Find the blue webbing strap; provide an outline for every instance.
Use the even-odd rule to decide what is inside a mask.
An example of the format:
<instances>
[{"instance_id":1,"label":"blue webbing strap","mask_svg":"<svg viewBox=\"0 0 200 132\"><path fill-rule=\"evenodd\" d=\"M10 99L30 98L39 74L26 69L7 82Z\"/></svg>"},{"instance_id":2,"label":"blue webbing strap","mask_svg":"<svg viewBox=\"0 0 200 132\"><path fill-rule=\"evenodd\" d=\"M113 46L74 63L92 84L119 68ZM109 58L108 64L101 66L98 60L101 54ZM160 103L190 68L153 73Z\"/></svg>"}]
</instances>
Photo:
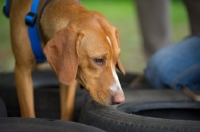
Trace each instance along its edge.
<instances>
[{"instance_id":1,"label":"blue webbing strap","mask_svg":"<svg viewBox=\"0 0 200 132\"><path fill-rule=\"evenodd\" d=\"M38 7L40 0L33 0L31 8L31 10L25 17L25 22L28 26L28 32L31 43L32 50L36 59L37 64L38 63L41 63L46 61L46 57L43 52L40 41L40 36L39 38L38 30L36 22L37 14ZM8 17L9 19L9 6L10 0L6 0L6 5L3 7L3 11L7 18ZM80 2L80 0L77 1Z\"/></svg>"},{"instance_id":2,"label":"blue webbing strap","mask_svg":"<svg viewBox=\"0 0 200 132\"><path fill-rule=\"evenodd\" d=\"M40 39L38 32L36 21L38 6L38 5L40 1L41 0L33 0L31 8L31 11L26 15L25 20L25 21L28 26L28 30L29 36L31 43L32 50L36 59L37 64L38 63L41 63L46 61L46 58L44 54L41 46Z\"/></svg>"},{"instance_id":3,"label":"blue webbing strap","mask_svg":"<svg viewBox=\"0 0 200 132\"><path fill-rule=\"evenodd\" d=\"M8 19L9 17L9 6L10 0L6 0L6 4L3 8L3 12Z\"/></svg>"},{"instance_id":4,"label":"blue webbing strap","mask_svg":"<svg viewBox=\"0 0 200 132\"><path fill-rule=\"evenodd\" d=\"M30 39L33 52L35 56L37 64L38 63L42 63L42 62L46 61L46 57L43 52L40 41L40 38L38 32L37 25L35 21L36 21L38 6L39 2L41 1L39 0L33 0L31 10L26 16L25 19L26 23L28 26L28 31ZM79 2L81 1L79 0L78 0Z\"/></svg>"}]
</instances>

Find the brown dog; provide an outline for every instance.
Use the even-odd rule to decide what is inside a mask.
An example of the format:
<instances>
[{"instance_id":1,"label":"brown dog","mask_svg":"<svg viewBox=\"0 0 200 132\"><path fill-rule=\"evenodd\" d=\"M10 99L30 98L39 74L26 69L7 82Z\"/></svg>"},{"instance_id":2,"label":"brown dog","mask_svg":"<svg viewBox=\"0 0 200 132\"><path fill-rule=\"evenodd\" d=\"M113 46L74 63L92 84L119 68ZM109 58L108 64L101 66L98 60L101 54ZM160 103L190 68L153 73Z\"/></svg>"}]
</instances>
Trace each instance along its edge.
<instances>
[{"instance_id":1,"label":"brown dog","mask_svg":"<svg viewBox=\"0 0 200 132\"><path fill-rule=\"evenodd\" d=\"M94 99L96 101L104 105L120 103L124 101L124 95L119 82L115 69L116 66L123 74L125 72L119 60L120 49L118 32L116 28L111 25L100 13L86 10L82 5L75 0L51 0L45 7L42 13L41 10L43 7L46 0L41 0L39 6L38 13L40 13L41 17L36 19L39 26L39 31L44 52L51 66L57 75L61 84L60 88L61 108L61 119L72 120L73 107L76 87L76 83L75 79L83 85ZM32 0L11 0L10 7L10 22L12 47L16 62L15 65L15 76L16 84L22 117L35 117L33 95L33 88L31 76L31 72L36 63L31 47L27 29L27 26L24 21L26 14L30 11Z\"/></svg>"}]
</instances>

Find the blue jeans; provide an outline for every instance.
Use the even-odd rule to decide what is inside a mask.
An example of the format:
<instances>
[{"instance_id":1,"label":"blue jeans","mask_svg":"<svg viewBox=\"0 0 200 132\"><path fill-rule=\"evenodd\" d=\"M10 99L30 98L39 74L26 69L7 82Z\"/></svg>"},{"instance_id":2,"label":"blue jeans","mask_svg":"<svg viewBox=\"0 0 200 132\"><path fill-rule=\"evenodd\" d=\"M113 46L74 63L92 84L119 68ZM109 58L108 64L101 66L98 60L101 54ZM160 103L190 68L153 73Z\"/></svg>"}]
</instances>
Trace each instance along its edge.
<instances>
[{"instance_id":1,"label":"blue jeans","mask_svg":"<svg viewBox=\"0 0 200 132\"><path fill-rule=\"evenodd\" d=\"M153 87L158 89L167 88L172 88L178 90L185 86L192 90L200 89L200 36L191 36L175 44L173 44L155 53L149 61L146 69L145 70L145 75L146 79Z\"/></svg>"}]
</instances>

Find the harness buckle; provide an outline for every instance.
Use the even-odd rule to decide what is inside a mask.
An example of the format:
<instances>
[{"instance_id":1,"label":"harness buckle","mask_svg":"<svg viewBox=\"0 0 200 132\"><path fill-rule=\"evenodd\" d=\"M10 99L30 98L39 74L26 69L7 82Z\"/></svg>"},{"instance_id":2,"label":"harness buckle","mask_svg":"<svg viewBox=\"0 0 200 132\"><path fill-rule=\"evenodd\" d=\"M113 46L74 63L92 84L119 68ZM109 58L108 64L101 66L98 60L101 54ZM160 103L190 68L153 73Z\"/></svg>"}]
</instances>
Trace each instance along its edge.
<instances>
[{"instance_id":1,"label":"harness buckle","mask_svg":"<svg viewBox=\"0 0 200 132\"><path fill-rule=\"evenodd\" d=\"M30 12L25 16L25 23L29 26L33 27L36 21L37 15L36 13Z\"/></svg>"}]
</instances>

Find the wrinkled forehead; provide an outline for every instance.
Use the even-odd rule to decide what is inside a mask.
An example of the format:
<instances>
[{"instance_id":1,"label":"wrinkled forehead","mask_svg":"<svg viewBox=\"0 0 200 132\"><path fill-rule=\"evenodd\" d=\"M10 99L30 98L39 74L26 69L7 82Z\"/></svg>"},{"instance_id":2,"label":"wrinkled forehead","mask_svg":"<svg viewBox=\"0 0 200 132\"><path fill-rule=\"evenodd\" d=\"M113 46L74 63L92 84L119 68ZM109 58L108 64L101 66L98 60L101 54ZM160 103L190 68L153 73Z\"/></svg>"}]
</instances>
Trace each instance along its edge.
<instances>
[{"instance_id":1,"label":"wrinkled forehead","mask_svg":"<svg viewBox=\"0 0 200 132\"><path fill-rule=\"evenodd\" d=\"M89 53L87 54L91 54L91 56L97 54L108 54L116 56L118 56L120 52L119 44L118 44L116 36L111 34L99 33L95 32L92 32L88 33L84 36L81 44L84 49Z\"/></svg>"}]
</instances>

